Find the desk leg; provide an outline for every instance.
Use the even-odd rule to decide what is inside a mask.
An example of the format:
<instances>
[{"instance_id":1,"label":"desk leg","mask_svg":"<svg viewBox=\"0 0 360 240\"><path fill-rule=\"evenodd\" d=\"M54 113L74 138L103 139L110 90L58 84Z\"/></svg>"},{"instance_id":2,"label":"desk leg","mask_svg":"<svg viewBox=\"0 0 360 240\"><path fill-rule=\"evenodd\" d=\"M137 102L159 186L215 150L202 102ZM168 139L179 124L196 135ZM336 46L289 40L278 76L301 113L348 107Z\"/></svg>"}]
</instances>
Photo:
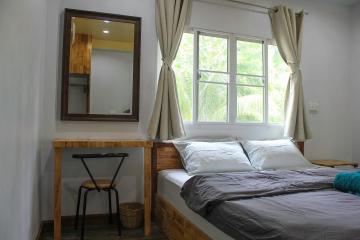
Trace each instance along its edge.
<instances>
[{"instance_id":1,"label":"desk leg","mask_svg":"<svg viewBox=\"0 0 360 240\"><path fill-rule=\"evenodd\" d=\"M55 148L54 155L55 164L54 179L54 240L61 240L61 167L62 149L60 148Z\"/></svg>"},{"instance_id":2,"label":"desk leg","mask_svg":"<svg viewBox=\"0 0 360 240\"><path fill-rule=\"evenodd\" d=\"M151 148L145 146L144 151L144 230L145 236L147 236L151 235L151 213L152 207L151 203L152 197L151 192L152 194L152 186L151 182L152 178L151 173L152 172L151 165Z\"/></svg>"}]
</instances>

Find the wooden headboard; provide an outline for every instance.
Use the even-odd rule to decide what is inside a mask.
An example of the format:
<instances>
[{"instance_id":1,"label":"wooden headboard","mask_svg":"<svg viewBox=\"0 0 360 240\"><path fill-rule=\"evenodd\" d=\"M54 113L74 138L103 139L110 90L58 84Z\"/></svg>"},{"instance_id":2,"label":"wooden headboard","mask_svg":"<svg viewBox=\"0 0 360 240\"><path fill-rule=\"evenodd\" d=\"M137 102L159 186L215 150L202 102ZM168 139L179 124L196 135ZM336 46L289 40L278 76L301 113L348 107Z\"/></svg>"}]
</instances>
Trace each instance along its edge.
<instances>
[{"instance_id":1,"label":"wooden headboard","mask_svg":"<svg viewBox=\"0 0 360 240\"><path fill-rule=\"evenodd\" d=\"M180 156L173 143L169 142L154 142L152 150L152 189L153 195L152 193L153 199L156 195L157 189L157 180L158 172L168 169L183 169L183 166L181 161ZM151 202L155 203L155 201Z\"/></svg>"},{"instance_id":2,"label":"wooden headboard","mask_svg":"<svg viewBox=\"0 0 360 240\"><path fill-rule=\"evenodd\" d=\"M153 198L156 197L157 187L157 180L158 172L168 169L184 169L178 152L172 142L154 142L152 150L152 194ZM304 142L298 142L297 144L300 151L304 154ZM154 198L152 203L155 203Z\"/></svg>"}]
</instances>

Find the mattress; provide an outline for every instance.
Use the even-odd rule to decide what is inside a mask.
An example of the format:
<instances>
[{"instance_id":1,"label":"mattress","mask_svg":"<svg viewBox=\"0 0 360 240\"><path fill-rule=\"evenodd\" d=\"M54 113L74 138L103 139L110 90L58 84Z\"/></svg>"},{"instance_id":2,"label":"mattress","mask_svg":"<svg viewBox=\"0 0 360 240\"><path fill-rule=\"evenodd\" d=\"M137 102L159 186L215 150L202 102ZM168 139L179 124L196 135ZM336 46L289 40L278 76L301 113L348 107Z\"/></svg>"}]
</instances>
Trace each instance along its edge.
<instances>
[{"instance_id":1,"label":"mattress","mask_svg":"<svg viewBox=\"0 0 360 240\"><path fill-rule=\"evenodd\" d=\"M212 239L231 240L235 240L223 232L207 221L207 220L188 208L184 201L180 195L181 188L187 180L191 177L184 170L180 169L175 169L173 170L164 170L159 172L158 179L158 183L157 194L173 205L180 212L189 220L196 226L205 233Z\"/></svg>"}]
</instances>

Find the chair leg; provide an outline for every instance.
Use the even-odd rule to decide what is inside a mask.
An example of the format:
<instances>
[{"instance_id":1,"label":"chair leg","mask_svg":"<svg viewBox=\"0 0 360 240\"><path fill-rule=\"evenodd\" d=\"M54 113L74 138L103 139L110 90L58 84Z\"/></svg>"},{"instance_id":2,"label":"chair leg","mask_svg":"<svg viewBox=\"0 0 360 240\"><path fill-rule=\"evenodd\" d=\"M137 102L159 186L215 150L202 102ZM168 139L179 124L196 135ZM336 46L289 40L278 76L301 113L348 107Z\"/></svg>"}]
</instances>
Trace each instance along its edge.
<instances>
[{"instance_id":1,"label":"chair leg","mask_svg":"<svg viewBox=\"0 0 360 240\"><path fill-rule=\"evenodd\" d=\"M80 186L78 192L77 206L76 211L76 215L75 219L74 228L77 229L78 225L79 211L81 199L82 187L83 186Z\"/></svg>"},{"instance_id":2,"label":"chair leg","mask_svg":"<svg viewBox=\"0 0 360 240\"><path fill-rule=\"evenodd\" d=\"M111 196L112 198L111 193L111 189L109 189L108 192L109 209L109 224L112 224L112 201Z\"/></svg>"},{"instance_id":3,"label":"chair leg","mask_svg":"<svg viewBox=\"0 0 360 240\"><path fill-rule=\"evenodd\" d=\"M120 216L119 201L119 197L117 189L113 188L114 191L116 195L116 199L117 215L117 223L118 231L118 235L121 236L121 223Z\"/></svg>"},{"instance_id":4,"label":"chair leg","mask_svg":"<svg viewBox=\"0 0 360 240\"><path fill-rule=\"evenodd\" d=\"M84 196L83 205L83 210L82 221L81 234L80 239L83 240L84 238L85 225L86 215L86 207L87 199L87 195L89 191L88 188L85 192Z\"/></svg>"}]
</instances>

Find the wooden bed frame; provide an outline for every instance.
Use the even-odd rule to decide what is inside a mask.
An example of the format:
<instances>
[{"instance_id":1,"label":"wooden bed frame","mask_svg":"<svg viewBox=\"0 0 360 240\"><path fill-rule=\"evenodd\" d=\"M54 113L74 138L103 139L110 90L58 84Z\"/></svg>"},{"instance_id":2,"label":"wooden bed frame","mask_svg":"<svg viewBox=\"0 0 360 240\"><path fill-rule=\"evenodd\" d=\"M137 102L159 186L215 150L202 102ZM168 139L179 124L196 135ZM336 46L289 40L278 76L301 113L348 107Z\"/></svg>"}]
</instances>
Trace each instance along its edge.
<instances>
[{"instance_id":1,"label":"wooden bed frame","mask_svg":"<svg viewBox=\"0 0 360 240\"><path fill-rule=\"evenodd\" d=\"M178 152L172 142L154 142L152 153L152 202L156 221L160 229L162 230L169 240L208 240L212 239L208 236L183 215L171 204L161 197L157 195L157 182L158 172L168 169L184 169ZM298 142L297 144L300 151L304 154L304 142Z\"/></svg>"}]
</instances>

